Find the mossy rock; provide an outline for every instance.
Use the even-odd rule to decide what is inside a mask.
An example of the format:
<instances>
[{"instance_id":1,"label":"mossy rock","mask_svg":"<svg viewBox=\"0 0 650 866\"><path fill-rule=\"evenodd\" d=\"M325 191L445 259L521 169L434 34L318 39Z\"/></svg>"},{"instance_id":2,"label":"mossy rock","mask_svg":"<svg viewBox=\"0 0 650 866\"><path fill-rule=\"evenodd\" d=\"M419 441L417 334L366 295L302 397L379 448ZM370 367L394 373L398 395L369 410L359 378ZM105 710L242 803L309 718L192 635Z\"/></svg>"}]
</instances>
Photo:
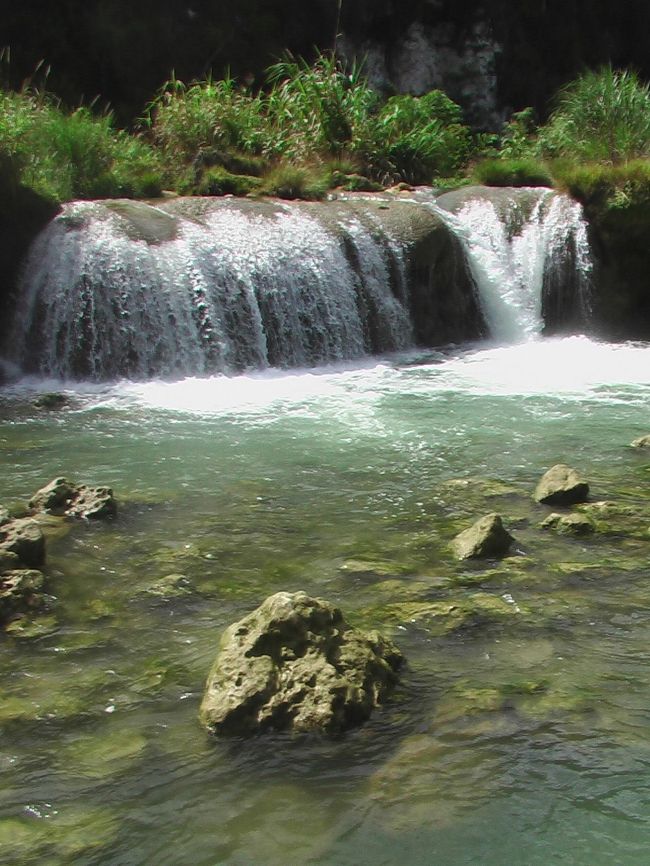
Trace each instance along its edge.
<instances>
[{"instance_id":1,"label":"mossy rock","mask_svg":"<svg viewBox=\"0 0 650 866\"><path fill-rule=\"evenodd\" d=\"M550 515L540 524L540 528L545 529L550 529L564 535L578 536L582 537L591 534L595 531L595 526L593 522L587 515L578 513L560 514L555 512Z\"/></svg>"},{"instance_id":2,"label":"mossy rock","mask_svg":"<svg viewBox=\"0 0 650 866\"><path fill-rule=\"evenodd\" d=\"M606 501L599 501L578 506L579 513L591 522L596 533L607 536L619 536L637 539L646 539L650 537L650 505L645 505Z\"/></svg>"},{"instance_id":3,"label":"mossy rock","mask_svg":"<svg viewBox=\"0 0 650 866\"><path fill-rule=\"evenodd\" d=\"M170 574L153 582L147 587L140 591L139 596L148 596L163 601L170 601L183 598L191 597L194 592L193 584L187 576L183 574Z\"/></svg>"},{"instance_id":4,"label":"mossy rock","mask_svg":"<svg viewBox=\"0 0 650 866\"><path fill-rule=\"evenodd\" d=\"M465 597L435 601L413 601L388 604L382 609L374 609L377 617L396 624L410 623L425 628L433 634L442 635L476 627L507 623L516 619L523 612L518 605L503 598L486 593L475 593Z\"/></svg>"},{"instance_id":5,"label":"mossy rock","mask_svg":"<svg viewBox=\"0 0 650 866\"><path fill-rule=\"evenodd\" d=\"M96 734L79 736L73 742L59 750L58 755L62 770L71 775L99 781L107 780L125 771L133 764L142 759L147 747L147 741L141 733L120 727L119 720L115 719L106 728Z\"/></svg>"}]
</instances>

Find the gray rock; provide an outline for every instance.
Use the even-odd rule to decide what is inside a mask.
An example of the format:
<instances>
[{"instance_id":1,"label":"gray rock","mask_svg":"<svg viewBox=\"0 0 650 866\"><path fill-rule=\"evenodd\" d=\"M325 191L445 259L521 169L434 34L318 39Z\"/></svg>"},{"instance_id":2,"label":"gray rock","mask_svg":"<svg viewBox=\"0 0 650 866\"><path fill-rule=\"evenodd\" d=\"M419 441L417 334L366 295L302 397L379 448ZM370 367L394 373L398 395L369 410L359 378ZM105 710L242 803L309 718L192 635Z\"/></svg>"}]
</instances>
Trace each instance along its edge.
<instances>
[{"instance_id":1,"label":"gray rock","mask_svg":"<svg viewBox=\"0 0 650 866\"><path fill-rule=\"evenodd\" d=\"M374 632L365 633L348 626L338 608L323 600L309 597L303 592L294 593L280 592L266 599L260 607L226 630L221 640L219 653L208 678L200 712L200 720L211 732L221 734L249 734L270 728L303 731L318 730L336 732L363 723L383 700L396 681L398 668L404 659L396 646Z\"/></svg>"},{"instance_id":2,"label":"gray rock","mask_svg":"<svg viewBox=\"0 0 650 866\"><path fill-rule=\"evenodd\" d=\"M514 539L504 527L500 515L491 513L476 521L472 526L455 537L452 542L452 548L458 559L462 560L470 558L499 558L507 554Z\"/></svg>"},{"instance_id":3,"label":"gray rock","mask_svg":"<svg viewBox=\"0 0 650 866\"><path fill-rule=\"evenodd\" d=\"M29 507L34 511L60 516L97 519L116 515L117 508L112 489L108 487L91 487L84 485L78 485L61 477L55 479L38 491L29 501Z\"/></svg>"},{"instance_id":4,"label":"gray rock","mask_svg":"<svg viewBox=\"0 0 650 866\"><path fill-rule=\"evenodd\" d=\"M549 504L569 505L586 501L589 493L589 485L582 478L576 470L564 464L557 464L547 471L540 480L534 493L534 499L540 503Z\"/></svg>"},{"instance_id":5,"label":"gray rock","mask_svg":"<svg viewBox=\"0 0 650 866\"><path fill-rule=\"evenodd\" d=\"M44 577L40 571L19 569L7 572L0 577L0 623L4 623L17 614L24 613L34 608L42 606L44 597L43 595Z\"/></svg>"},{"instance_id":6,"label":"gray rock","mask_svg":"<svg viewBox=\"0 0 650 866\"><path fill-rule=\"evenodd\" d=\"M650 433L649 435L645 435L636 439L632 441L631 446L635 448L650 448Z\"/></svg>"},{"instance_id":7,"label":"gray rock","mask_svg":"<svg viewBox=\"0 0 650 866\"><path fill-rule=\"evenodd\" d=\"M562 534L581 536L593 533L595 529L593 522L585 515L573 513L569 514L560 514L554 512L545 519L540 525L542 529L552 529Z\"/></svg>"},{"instance_id":8,"label":"gray rock","mask_svg":"<svg viewBox=\"0 0 650 866\"><path fill-rule=\"evenodd\" d=\"M191 582L187 576L182 574L170 574L155 581L143 590L142 594L165 600L170 600L192 595L193 591L193 587Z\"/></svg>"},{"instance_id":9,"label":"gray rock","mask_svg":"<svg viewBox=\"0 0 650 866\"><path fill-rule=\"evenodd\" d=\"M8 552L16 555L22 564L30 568L38 568L45 562L45 538L39 525L33 520L29 518L13 520L0 527L0 554Z\"/></svg>"}]
</instances>

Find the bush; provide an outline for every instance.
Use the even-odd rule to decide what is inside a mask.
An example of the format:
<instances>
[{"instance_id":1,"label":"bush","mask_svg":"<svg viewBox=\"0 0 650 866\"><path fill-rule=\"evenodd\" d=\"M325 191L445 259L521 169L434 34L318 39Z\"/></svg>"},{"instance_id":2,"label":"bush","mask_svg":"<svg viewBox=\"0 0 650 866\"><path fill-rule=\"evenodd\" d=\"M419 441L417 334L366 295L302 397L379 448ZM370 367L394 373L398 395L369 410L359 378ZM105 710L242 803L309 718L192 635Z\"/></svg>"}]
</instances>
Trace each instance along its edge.
<instances>
[{"instance_id":1,"label":"bush","mask_svg":"<svg viewBox=\"0 0 650 866\"><path fill-rule=\"evenodd\" d=\"M471 149L471 137L469 129L461 123L461 109L441 92L436 90L419 97L404 95L391 97L375 118L368 118L352 148L369 174L385 183L402 180L412 183L430 183L434 178L445 177L456 174L466 163Z\"/></svg>"},{"instance_id":2,"label":"bush","mask_svg":"<svg viewBox=\"0 0 650 866\"><path fill-rule=\"evenodd\" d=\"M153 140L170 166L192 163L204 150L237 151L250 154L261 154L268 137L263 100L239 87L234 79L229 77L220 81L208 80L187 85L174 77L165 84L147 109L144 120L151 133Z\"/></svg>"},{"instance_id":3,"label":"bush","mask_svg":"<svg viewBox=\"0 0 650 866\"><path fill-rule=\"evenodd\" d=\"M350 149L361 128L378 105L379 98L362 75L360 66L354 65L348 72L332 54L320 54L313 65L290 56L269 68L267 76L271 89L266 100L266 111L270 136L266 152L279 158L303 161L319 157L323 158L340 156Z\"/></svg>"},{"instance_id":4,"label":"bush","mask_svg":"<svg viewBox=\"0 0 650 866\"><path fill-rule=\"evenodd\" d=\"M539 148L541 153L551 156L615 164L650 154L650 90L632 71L615 71L609 66L596 71L588 71L560 91L549 123L540 130Z\"/></svg>"},{"instance_id":5,"label":"bush","mask_svg":"<svg viewBox=\"0 0 650 866\"><path fill-rule=\"evenodd\" d=\"M650 206L650 162L637 160L621 165L605 165L593 164L584 166L559 163L554 166L554 173L558 185L589 208L601 211L613 209L630 209Z\"/></svg>"},{"instance_id":6,"label":"bush","mask_svg":"<svg viewBox=\"0 0 650 866\"><path fill-rule=\"evenodd\" d=\"M478 163L474 166L473 173L474 180L481 184L498 187L509 186L517 187L532 186L553 186L553 180L545 165L532 159L489 159Z\"/></svg>"},{"instance_id":7,"label":"bush","mask_svg":"<svg viewBox=\"0 0 650 866\"><path fill-rule=\"evenodd\" d=\"M215 167L206 170L202 175L200 182L194 190L193 194L216 196L231 194L237 196L245 196L259 188L261 184L260 178L234 174L221 167Z\"/></svg>"},{"instance_id":8,"label":"bush","mask_svg":"<svg viewBox=\"0 0 650 866\"><path fill-rule=\"evenodd\" d=\"M327 175L320 169L286 165L280 165L269 172L264 178L259 190L263 194L287 199L320 200L325 196L329 187Z\"/></svg>"},{"instance_id":9,"label":"bush","mask_svg":"<svg viewBox=\"0 0 650 866\"><path fill-rule=\"evenodd\" d=\"M108 113L95 115L85 106L67 114L52 97L26 91L20 93L0 91L0 150L12 163L21 182L50 199L60 201L76 198L149 195L161 189L161 176L156 155L142 139L114 130L112 116Z\"/></svg>"}]
</instances>

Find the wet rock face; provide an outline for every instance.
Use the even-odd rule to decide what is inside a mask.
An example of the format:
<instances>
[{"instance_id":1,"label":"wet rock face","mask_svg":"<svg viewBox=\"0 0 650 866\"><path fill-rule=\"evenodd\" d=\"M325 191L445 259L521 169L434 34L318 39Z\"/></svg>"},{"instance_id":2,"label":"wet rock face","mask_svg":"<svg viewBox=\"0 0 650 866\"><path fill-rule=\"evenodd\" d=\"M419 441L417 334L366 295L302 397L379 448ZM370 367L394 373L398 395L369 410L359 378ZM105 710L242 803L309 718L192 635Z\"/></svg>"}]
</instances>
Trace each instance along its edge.
<instances>
[{"instance_id":1,"label":"wet rock face","mask_svg":"<svg viewBox=\"0 0 650 866\"><path fill-rule=\"evenodd\" d=\"M36 512L43 512L58 516L74 517L90 519L99 519L116 515L117 508L112 489L108 487L89 487L85 485L78 485L61 477L55 479L35 494L29 502L29 507Z\"/></svg>"},{"instance_id":2,"label":"wet rock face","mask_svg":"<svg viewBox=\"0 0 650 866\"><path fill-rule=\"evenodd\" d=\"M497 513L491 513L479 519L469 528L458 535L452 542L452 548L458 559L463 560L471 558L499 558L507 554L514 539L503 526L502 518Z\"/></svg>"},{"instance_id":3,"label":"wet rock face","mask_svg":"<svg viewBox=\"0 0 650 866\"><path fill-rule=\"evenodd\" d=\"M383 700L397 680L397 671L404 658L393 644L376 633L364 633L348 626L340 610L324 600L312 598L303 593L280 592L270 597L256 610L227 629L222 638L219 653L208 677L199 719L212 733L237 735L251 734L264 729L338 732L362 723Z\"/></svg>"},{"instance_id":4,"label":"wet rock face","mask_svg":"<svg viewBox=\"0 0 650 866\"><path fill-rule=\"evenodd\" d=\"M568 505L587 501L590 486L582 478L576 470L564 464L557 464L547 471L540 480L534 493L534 499L538 502L545 504Z\"/></svg>"}]
</instances>

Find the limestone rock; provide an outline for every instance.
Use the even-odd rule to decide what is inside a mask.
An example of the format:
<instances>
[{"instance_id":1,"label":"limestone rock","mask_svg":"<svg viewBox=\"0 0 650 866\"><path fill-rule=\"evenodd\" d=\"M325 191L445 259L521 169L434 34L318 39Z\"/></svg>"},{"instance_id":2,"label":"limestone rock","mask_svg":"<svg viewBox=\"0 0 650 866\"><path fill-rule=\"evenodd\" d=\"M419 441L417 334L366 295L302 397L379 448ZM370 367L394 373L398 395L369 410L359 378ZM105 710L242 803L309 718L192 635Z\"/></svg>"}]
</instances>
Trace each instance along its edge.
<instances>
[{"instance_id":1,"label":"limestone rock","mask_svg":"<svg viewBox=\"0 0 650 866\"><path fill-rule=\"evenodd\" d=\"M266 599L260 607L226 630L221 640L219 653L208 677L199 719L212 732L222 734L249 734L269 728L299 731L319 730L337 732L364 722L394 684L403 658L397 647L374 632L364 633L348 626L338 608L324 600L310 597L303 592L292 593L280 592Z\"/></svg>"},{"instance_id":2,"label":"limestone rock","mask_svg":"<svg viewBox=\"0 0 650 866\"><path fill-rule=\"evenodd\" d=\"M452 547L458 559L462 560L470 558L500 558L507 553L514 539L504 527L500 515L493 512L476 521L472 526L455 537L452 543Z\"/></svg>"},{"instance_id":3,"label":"limestone rock","mask_svg":"<svg viewBox=\"0 0 650 866\"><path fill-rule=\"evenodd\" d=\"M44 577L41 571L21 569L7 572L0 577L0 623L4 623L16 614L25 612L35 607L41 606L43 602L43 595Z\"/></svg>"},{"instance_id":4,"label":"limestone rock","mask_svg":"<svg viewBox=\"0 0 650 866\"><path fill-rule=\"evenodd\" d=\"M568 505L586 501L589 493L589 485L581 477L576 470L564 464L557 464L547 471L540 480L534 493L534 499L540 503L549 504Z\"/></svg>"},{"instance_id":5,"label":"limestone rock","mask_svg":"<svg viewBox=\"0 0 650 866\"><path fill-rule=\"evenodd\" d=\"M636 439L632 441L631 446L635 448L650 448L650 433L649 435L645 435Z\"/></svg>"},{"instance_id":6,"label":"limestone rock","mask_svg":"<svg viewBox=\"0 0 650 866\"><path fill-rule=\"evenodd\" d=\"M36 512L44 512L53 515L91 519L99 519L116 515L117 508L112 489L108 487L91 487L84 485L78 485L60 477L55 479L35 493L29 503L29 507Z\"/></svg>"},{"instance_id":7,"label":"limestone rock","mask_svg":"<svg viewBox=\"0 0 650 866\"><path fill-rule=\"evenodd\" d=\"M29 518L14 520L0 526L0 556L8 552L16 555L22 564L30 568L39 568L45 561L45 539L42 531L37 522Z\"/></svg>"},{"instance_id":8,"label":"limestone rock","mask_svg":"<svg viewBox=\"0 0 650 866\"><path fill-rule=\"evenodd\" d=\"M560 514L554 512L543 521L540 526L544 529L552 529L562 534L571 535L582 536L593 533L595 529L593 522L584 514L570 513L572 514Z\"/></svg>"}]
</instances>

